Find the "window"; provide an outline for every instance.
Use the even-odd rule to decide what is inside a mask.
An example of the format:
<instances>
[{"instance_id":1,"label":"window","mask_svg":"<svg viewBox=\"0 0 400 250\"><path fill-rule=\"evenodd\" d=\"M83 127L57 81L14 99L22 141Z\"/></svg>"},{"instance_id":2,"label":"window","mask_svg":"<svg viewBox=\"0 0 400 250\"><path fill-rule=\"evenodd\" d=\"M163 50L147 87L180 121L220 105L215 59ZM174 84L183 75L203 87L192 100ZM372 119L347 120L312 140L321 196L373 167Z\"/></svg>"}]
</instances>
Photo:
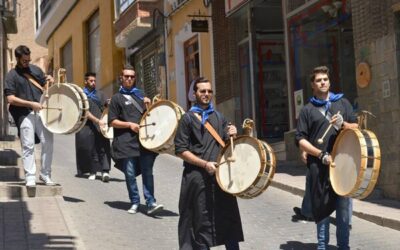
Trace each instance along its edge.
<instances>
[{"instance_id":1,"label":"window","mask_svg":"<svg viewBox=\"0 0 400 250\"><path fill-rule=\"evenodd\" d=\"M125 11L131 4L135 2L135 0L116 0L117 5L116 7L118 15Z\"/></svg>"},{"instance_id":2,"label":"window","mask_svg":"<svg viewBox=\"0 0 400 250\"><path fill-rule=\"evenodd\" d=\"M67 76L66 82L73 82L73 68L72 64L73 62L72 43L72 39L70 39L61 49L61 67L65 69L66 71L66 78Z\"/></svg>"},{"instance_id":3,"label":"window","mask_svg":"<svg viewBox=\"0 0 400 250\"><path fill-rule=\"evenodd\" d=\"M101 82L100 74L100 62L101 64L100 55L100 38L99 15L99 11L96 11L90 18L87 23L87 71L96 73L97 75L96 79L97 81L98 86L100 86Z\"/></svg>"}]
</instances>

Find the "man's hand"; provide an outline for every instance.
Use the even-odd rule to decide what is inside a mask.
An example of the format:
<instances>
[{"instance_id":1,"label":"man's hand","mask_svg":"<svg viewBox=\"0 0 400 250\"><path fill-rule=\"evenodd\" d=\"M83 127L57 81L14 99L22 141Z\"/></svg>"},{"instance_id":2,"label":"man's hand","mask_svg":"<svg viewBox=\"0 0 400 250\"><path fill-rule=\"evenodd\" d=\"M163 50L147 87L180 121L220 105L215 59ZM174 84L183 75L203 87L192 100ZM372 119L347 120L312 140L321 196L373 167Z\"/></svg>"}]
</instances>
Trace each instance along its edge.
<instances>
[{"instance_id":1,"label":"man's hand","mask_svg":"<svg viewBox=\"0 0 400 250\"><path fill-rule=\"evenodd\" d=\"M332 118L330 122L331 123L332 123L337 130L341 129L344 121L343 116L340 114L335 114Z\"/></svg>"},{"instance_id":2,"label":"man's hand","mask_svg":"<svg viewBox=\"0 0 400 250\"><path fill-rule=\"evenodd\" d=\"M103 129L104 129L104 128L106 125L106 123L100 119L99 118L98 123L100 128Z\"/></svg>"},{"instance_id":3,"label":"man's hand","mask_svg":"<svg viewBox=\"0 0 400 250\"><path fill-rule=\"evenodd\" d=\"M324 165L328 165L329 166L332 162L332 158L330 154L326 152L320 157L320 158L322 162Z\"/></svg>"},{"instance_id":4,"label":"man's hand","mask_svg":"<svg viewBox=\"0 0 400 250\"><path fill-rule=\"evenodd\" d=\"M230 136L235 136L237 134L237 130L235 126L233 125L228 125L227 128L227 134Z\"/></svg>"},{"instance_id":5,"label":"man's hand","mask_svg":"<svg viewBox=\"0 0 400 250\"><path fill-rule=\"evenodd\" d=\"M133 132L138 133L139 131L139 127L140 129L139 124L134 123L130 122L132 123L129 123L129 130L130 128Z\"/></svg>"},{"instance_id":6,"label":"man's hand","mask_svg":"<svg viewBox=\"0 0 400 250\"><path fill-rule=\"evenodd\" d=\"M211 175L214 175L216 170L216 162L207 162L205 166L204 167L207 172Z\"/></svg>"},{"instance_id":7,"label":"man's hand","mask_svg":"<svg viewBox=\"0 0 400 250\"><path fill-rule=\"evenodd\" d=\"M307 153L306 152L302 150L300 156L301 161L306 164L307 164Z\"/></svg>"},{"instance_id":8,"label":"man's hand","mask_svg":"<svg viewBox=\"0 0 400 250\"><path fill-rule=\"evenodd\" d=\"M46 75L46 82L49 84L53 84L54 82L54 78L50 75Z\"/></svg>"},{"instance_id":9,"label":"man's hand","mask_svg":"<svg viewBox=\"0 0 400 250\"><path fill-rule=\"evenodd\" d=\"M147 97L143 97L145 98L143 100L145 105L150 105L151 104L151 100Z\"/></svg>"},{"instance_id":10,"label":"man's hand","mask_svg":"<svg viewBox=\"0 0 400 250\"><path fill-rule=\"evenodd\" d=\"M36 112L38 112L42 109L42 105L40 103L36 102L32 102L31 104L31 108Z\"/></svg>"}]
</instances>

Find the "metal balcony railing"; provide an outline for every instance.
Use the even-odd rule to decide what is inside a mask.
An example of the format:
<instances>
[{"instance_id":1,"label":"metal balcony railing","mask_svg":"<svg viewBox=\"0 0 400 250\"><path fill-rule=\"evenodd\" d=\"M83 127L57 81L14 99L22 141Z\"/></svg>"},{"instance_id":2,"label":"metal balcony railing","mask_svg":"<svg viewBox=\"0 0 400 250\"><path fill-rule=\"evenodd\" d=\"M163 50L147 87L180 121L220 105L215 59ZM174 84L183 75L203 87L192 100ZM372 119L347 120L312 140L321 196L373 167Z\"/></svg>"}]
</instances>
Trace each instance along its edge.
<instances>
[{"instance_id":1,"label":"metal balcony railing","mask_svg":"<svg viewBox=\"0 0 400 250\"><path fill-rule=\"evenodd\" d=\"M16 16L16 8L17 0L0 0L0 11L4 13L2 14L6 14Z\"/></svg>"}]
</instances>

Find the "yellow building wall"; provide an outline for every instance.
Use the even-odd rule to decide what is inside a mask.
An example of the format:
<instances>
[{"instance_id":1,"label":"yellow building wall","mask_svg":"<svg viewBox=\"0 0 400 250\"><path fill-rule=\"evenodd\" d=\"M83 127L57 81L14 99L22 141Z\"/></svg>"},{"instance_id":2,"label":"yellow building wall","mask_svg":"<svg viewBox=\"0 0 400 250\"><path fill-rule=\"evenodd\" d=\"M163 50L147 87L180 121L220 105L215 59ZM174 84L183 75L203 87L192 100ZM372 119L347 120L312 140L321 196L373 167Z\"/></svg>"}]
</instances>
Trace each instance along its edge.
<instances>
[{"instance_id":1,"label":"yellow building wall","mask_svg":"<svg viewBox=\"0 0 400 250\"><path fill-rule=\"evenodd\" d=\"M175 38L178 34L184 27L186 23L189 23L189 30L190 28L190 22L193 18L187 15L199 15L199 10L202 15L208 15L208 10L204 7L203 0L194 0L190 1L169 18L168 33L169 33L167 39L168 47L166 48L167 52L168 59L168 74L171 74L171 72L176 72L177 62L176 64L175 45ZM209 19L209 33L193 33L199 35L200 60L201 76L205 77L211 80L212 78L212 57L210 45L211 35L211 19ZM177 82L176 76L173 78L169 77L169 99L176 102L177 98Z\"/></svg>"},{"instance_id":2,"label":"yellow building wall","mask_svg":"<svg viewBox=\"0 0 400 250\"><path fill-rule=\"evenodd\" d=\"M122 49L118 49L115 45L115 38L113 25L114 17L114 6L113 1L95 0L80 0L48 39L48 46L49 54L54 60L54 68L57 69L61 66L61 59L60 55L62 47L72 38L73 68L73 79L68 79L69 82L73 82L82 86L84 79L84 75L87 71L86 44L87 37L86 30L86 22L95 11L99 10L100 32L100 51L101 63L100 78L102 82L102 88L110 87L115 81L122 67L124 60Z\"/></svg>"}]
</instances>

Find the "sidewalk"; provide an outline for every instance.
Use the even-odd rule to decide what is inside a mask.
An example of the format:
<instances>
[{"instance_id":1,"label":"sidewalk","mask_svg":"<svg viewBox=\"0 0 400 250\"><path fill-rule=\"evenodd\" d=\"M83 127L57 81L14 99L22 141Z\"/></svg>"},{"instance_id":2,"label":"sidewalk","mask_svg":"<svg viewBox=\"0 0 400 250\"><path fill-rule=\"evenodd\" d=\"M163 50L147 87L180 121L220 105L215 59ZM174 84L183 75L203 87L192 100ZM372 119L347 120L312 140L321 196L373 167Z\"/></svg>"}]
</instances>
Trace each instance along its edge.
<instances>
[{"instance_id":1,"label":"sidewalk","mask_svg":"<svg viewBox=\"0 0 400 250\"><path fill-rule=\"evenodd\" d=\"M19 140L14 141L0 141L0 250L16 249L20 250L29 249L85 249L72 224L72 220L63 212L64 200L62 194L62 188L60 185L52 187L44 185L38 181L36 188L27 189L22 178L23 174L23 169L20 156L21 150ZM38 149L36 155L37 159L41 156ZM39 163L40 159L35 161Z\"/></svg>"},{"instance_id":2,"label":"sidewalk","mask_svg":"<svg viewBox=\"0 0 400 250\"><path fill-rule=\"evenodd\" d=\"M374 198L374 191L367 199L363 200L353 199L353 215L377 224L383 226L395 229L400 231L400 201L381 198ZM305 187L305 178L306 168L304 164L286 161L277 162L276 172L274 176L272 186L292 193L296 195L303 196ZM301 208L301 203L297 205Z\"/></svg>"}]
</instances>

